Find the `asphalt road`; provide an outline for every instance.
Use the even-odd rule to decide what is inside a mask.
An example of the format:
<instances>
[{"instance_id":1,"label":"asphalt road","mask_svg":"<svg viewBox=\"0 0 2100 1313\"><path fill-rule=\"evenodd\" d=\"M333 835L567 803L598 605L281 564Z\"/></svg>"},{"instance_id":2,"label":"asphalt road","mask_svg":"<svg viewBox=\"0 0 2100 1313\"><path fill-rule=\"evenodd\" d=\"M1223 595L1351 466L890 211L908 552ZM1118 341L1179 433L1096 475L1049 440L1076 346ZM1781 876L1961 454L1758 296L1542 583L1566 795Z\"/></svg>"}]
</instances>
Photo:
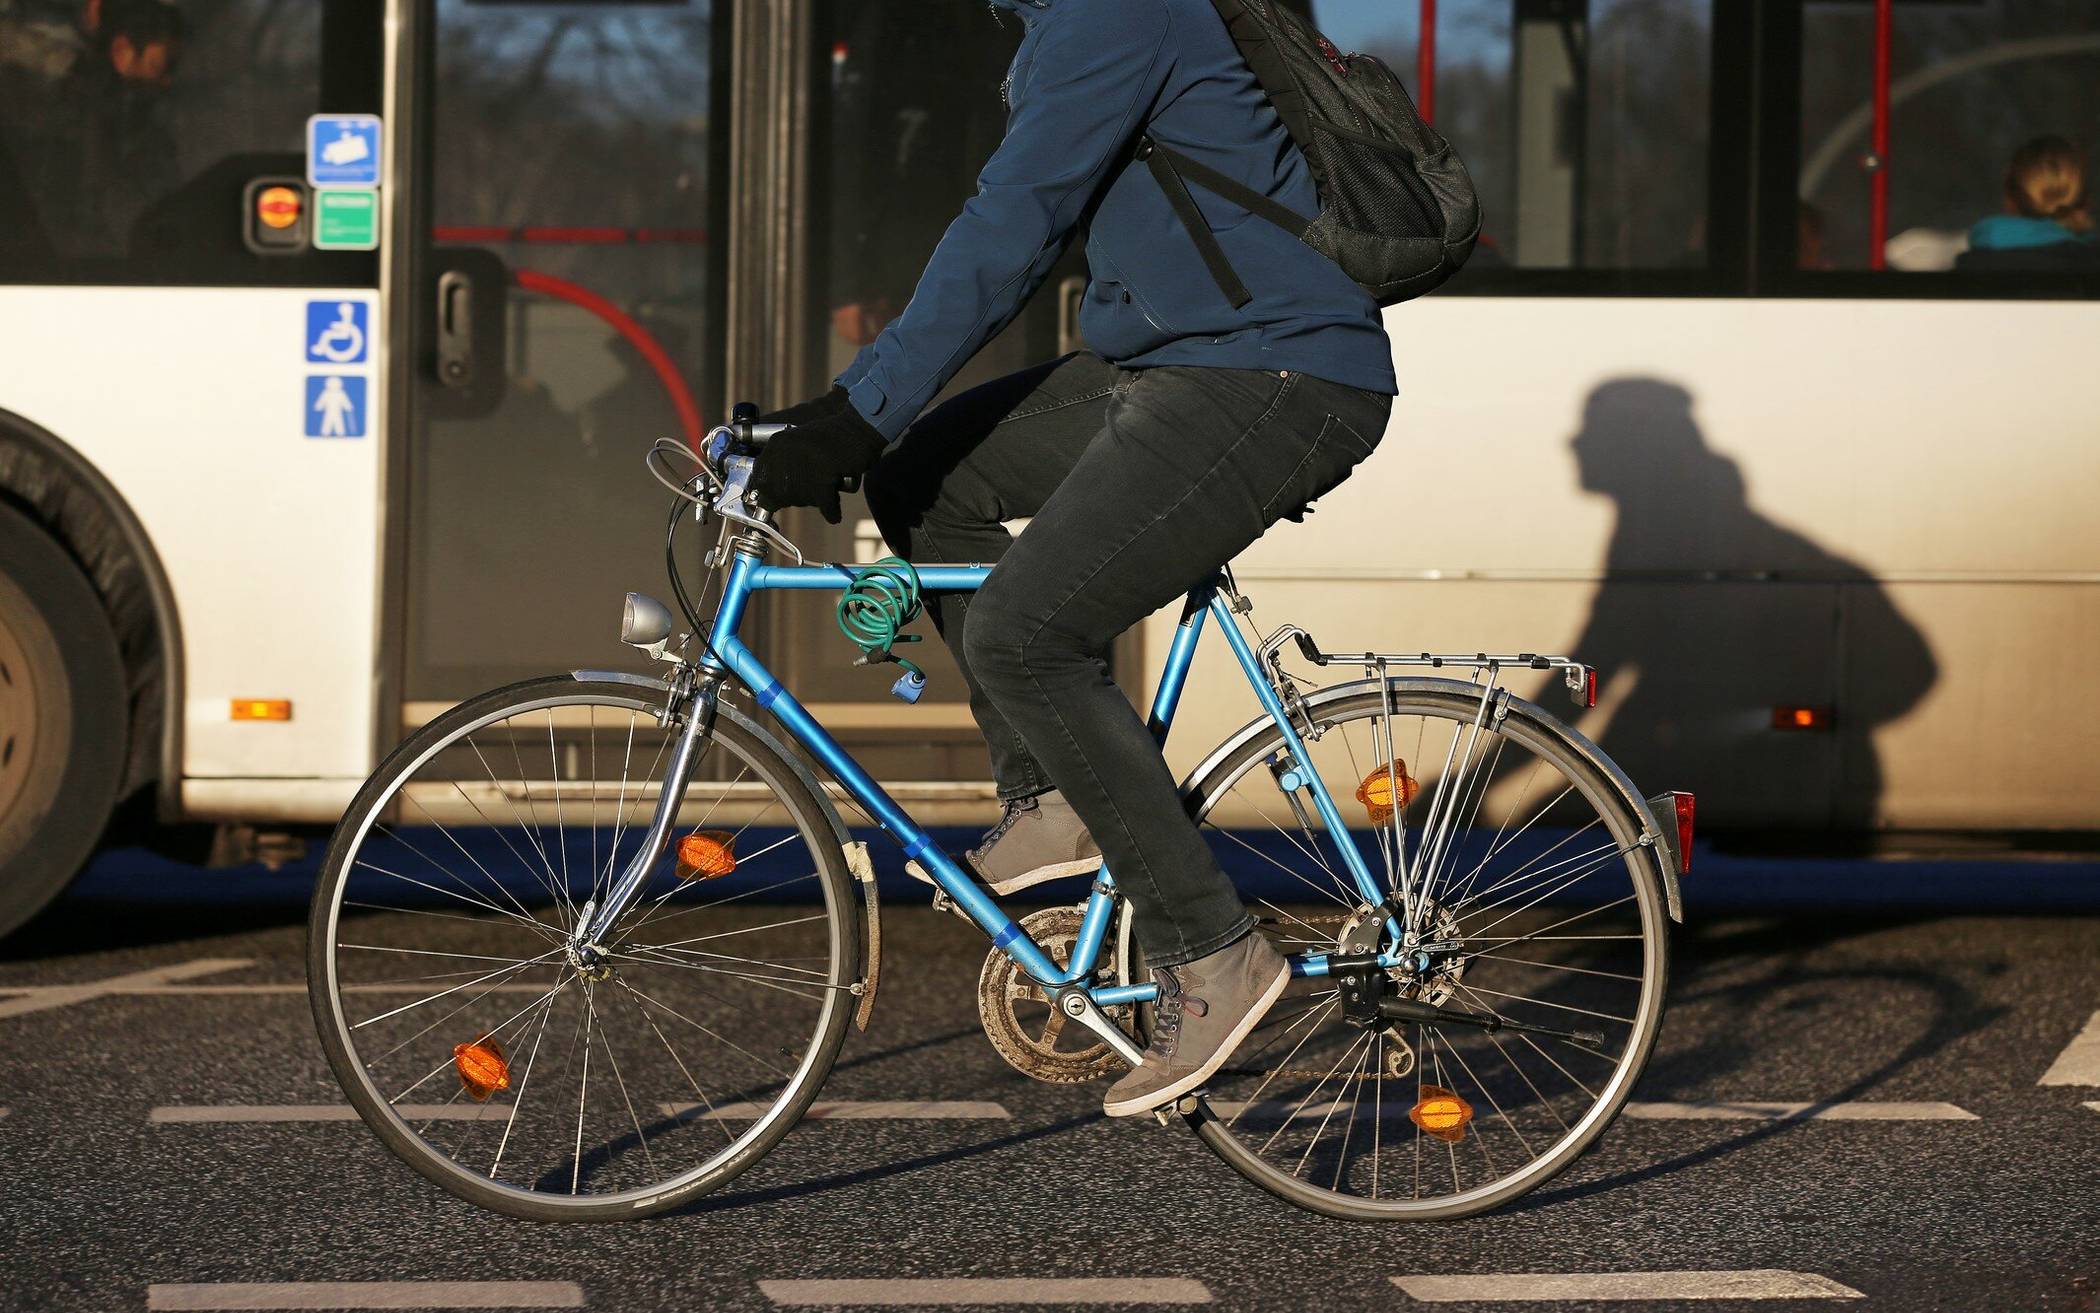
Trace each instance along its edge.
<instances>
[{"instance_id":1,"label":"asphalt road","mask_svg":"<svg viewBox=\"0 0 2100 1313\"><path fill-rule=\"evenodd\" d=\"M1239 1178L1184 1130L1101 1118L1098 1086L1038 1085L1003 1066L976 1026L973 987L984 945L953 918L890 902L884 982L870 1032L851 1038L825 1100L924 1102L956 1116L829 1117L806 1123L726 1190L670 1218L588 1227L525 1223L481 1212L415 1177L354 1120L234 1120L342 1104L313 1035L302 988L304 927L296 905L186 905L75 897L0 949L0 1308L563 1307L633 1310L908 1304L1165 1307L1202 1301L1223 1309L1600 1308L1991 1310L2100 1310L2100 915L2060 911L2009 916L1867 909L1701 912L1683 934L1660 1049L1635 1097L1648 1115L1623 1119L1569 1173L1500 1214L1412 1227L1338 1222L1288 1208Z\"/></svg>"}]
</instances>

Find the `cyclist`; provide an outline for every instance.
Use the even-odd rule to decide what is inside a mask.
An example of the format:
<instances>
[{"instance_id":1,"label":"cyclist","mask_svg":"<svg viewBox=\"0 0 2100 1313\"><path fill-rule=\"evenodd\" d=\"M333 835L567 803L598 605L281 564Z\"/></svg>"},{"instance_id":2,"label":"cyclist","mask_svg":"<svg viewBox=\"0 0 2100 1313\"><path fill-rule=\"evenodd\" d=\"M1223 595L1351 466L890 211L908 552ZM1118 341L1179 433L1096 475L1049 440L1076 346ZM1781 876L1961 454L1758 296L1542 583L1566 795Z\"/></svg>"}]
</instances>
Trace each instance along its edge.
<instances>
[{"instance_id":1,"label":"cyclist","mask_svg":"<svg viewBox=\"0 0 2100 1313\"><path fill-rule=\"evenodd\" d=\"M1376 304L1342 269L1282 229L1206 192L1192 200L1252 296L1236 306L1226 298L1157 181L1132 159L1141 132L1308 216L1319 209L1312 175L1209 0L989 0L1025 26L1005 84L1007 132L923 272L909 304L819 397L768 417L792 424L762 451L750 484L763 505L817 507L836 524L841 480L863 474L868 503L891 549L912 560L997 563L980 592L935 599L932 615L962 669L989 748L1004 815L967 860L1000 893L1106 862L1135 911L1137 937L1160 987L1156 1037L1141 1063L1106 1092L1108 1115L1142 1114L1201 1086L1253 1029L1289 981L1288 965L1261 935L1182 804L1156 742L1109 676L1104 654L1117 634L1205 581L1280 518L1300 519L1309 501L1341 482L1381 439L1396 388L1389 345ZM919 415L952 375L1016 314L1081 230L1092 272L1079 323L1086 349L971 389ZM1001 522L1033 517L1017 540Z\"/></svg>"}]
</instances>

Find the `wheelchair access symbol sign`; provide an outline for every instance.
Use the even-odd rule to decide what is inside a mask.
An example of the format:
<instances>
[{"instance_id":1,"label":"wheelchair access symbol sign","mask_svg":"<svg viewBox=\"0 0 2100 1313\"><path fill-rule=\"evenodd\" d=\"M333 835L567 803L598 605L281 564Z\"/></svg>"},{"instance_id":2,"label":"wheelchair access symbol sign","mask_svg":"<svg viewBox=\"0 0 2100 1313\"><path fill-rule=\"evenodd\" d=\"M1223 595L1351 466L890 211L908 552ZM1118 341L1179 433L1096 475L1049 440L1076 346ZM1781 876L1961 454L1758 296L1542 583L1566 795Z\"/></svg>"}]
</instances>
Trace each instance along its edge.
<instances>
[{"instance_id":1,"label":"wheelchair access symbol sign","mask_svg":"<svg viewBox=\"0 0 2100 1313\"><path fill-rule=\"evenodd\" d=\"M369 359L369 306L367 302L350 300L314 300L308 302L306 316L306 360L311 363L338 365L363 364Z\"/></svg>"},{"instance_id":2,"label":"wheelchair access symbol sign","mask_svg":"<svg viewBox=\"0 0 2100 1313\"><path fill-rule=\"evenodd\" d=\"M375 187L381 183L381 119L368 114L315 114L307 122L307 173L309 183L315 187Z\"/></svg>"}]
</instances>

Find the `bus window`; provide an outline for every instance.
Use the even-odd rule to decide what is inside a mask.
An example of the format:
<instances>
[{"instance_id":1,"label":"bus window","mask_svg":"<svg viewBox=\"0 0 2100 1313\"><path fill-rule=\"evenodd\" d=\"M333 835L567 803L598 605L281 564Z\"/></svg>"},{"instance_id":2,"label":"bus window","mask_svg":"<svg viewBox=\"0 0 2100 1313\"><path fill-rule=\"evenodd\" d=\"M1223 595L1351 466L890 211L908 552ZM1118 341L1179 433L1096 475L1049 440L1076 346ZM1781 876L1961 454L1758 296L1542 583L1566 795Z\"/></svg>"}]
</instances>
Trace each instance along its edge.
<instances>
[{"instance_id":1,"label":"bus window","mask_svg":"<svg viewBox=\"0 0 2100 1313\"><path fill-rule=\"evenodd\" d=\"M368 0L325 6L246 0L180 4L166 0L0 0L0 282L35 283L356 285L376 282L374 255L337 253L271 257L247 251L241 235L242 190L256 176L304 174L303 136L306 117L322 108L323 42L359 23L377 33L380 6ZM354 61L352 101L326 108L376 110L378 73L369 34L337 53L332 78Z\"/></svg>"},{"instance_id":2,"label":"bus window","mask_svg":"<svg viewBox=\"0 0 2100 1313\"><path fill-rule=\"evenodd\" d=\"M826 377L834 375L903 308L942 233L974 192L978 172L1001 141L1006 121L1000 81L1021 35L1019 22L1001 18L979 0L917 0L909 5L832 5L825 110L818 123L817 211L828 232L817 309L824 325ZM1028 364L1027 342L1006 340L987 345L960 385Z\"/></svg>"},{"instance_id":3,"label":"bus window","mask_svg":"<svg viewBox=\"0 0 2100 1313\"><path fill-rule=\"evenodd\" d=\"M1711 0L1442 0L1434 5L1388 0L1311 0L1313 19L1339 46L1379 56L1400 74L1465 159L1481 193L1484 233L1464 282L1492 268L1605 270L1694 269L1706 267ZM1431 59L1421 60L1421 17L1436 15Z\"/></svg>"},{"instance_id":4,"label":"bus window","mask_svg":"<svg viewBox=\"0 0 2100 1313\"><path fill-rule=\"evenodd\" d=\"M1984 0L1932 5L1897 0L1890 12L1886 216L1877 235L1873 198L1877 8L1864 0L1809 0L1803 18L1800 194L1804 219L1796 259L1800 269L1981 272L2056 269L2100 272L2100 245L2091 236L2091 214L2079 212L2070 175L2083 172L2089 184L2094 161L2086 154L2100 131L2100 10L2087 0ZM2008 174L2022 149L2053 137L2061 142L2040 170L2060 176L2037 186L2046 214L2008 194Z\"/></svg>"}]
</instances>

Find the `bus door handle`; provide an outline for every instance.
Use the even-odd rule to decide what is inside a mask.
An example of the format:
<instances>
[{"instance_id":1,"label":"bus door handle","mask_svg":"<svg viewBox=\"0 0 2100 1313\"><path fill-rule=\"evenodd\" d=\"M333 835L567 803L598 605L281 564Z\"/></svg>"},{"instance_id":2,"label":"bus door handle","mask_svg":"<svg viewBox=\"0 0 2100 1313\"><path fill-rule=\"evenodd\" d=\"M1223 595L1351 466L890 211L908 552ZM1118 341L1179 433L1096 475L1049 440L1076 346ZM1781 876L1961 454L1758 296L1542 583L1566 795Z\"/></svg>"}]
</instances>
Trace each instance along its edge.
<instances>
[{"instance_id":1,"label":"bus door handle","mask_svg":"<svg viewBox=\"0 0 2100 1313\"><path fill-rule=\"evenodd\" d=\"M474 285L472 277L463 270L454 269L441 274L437 284L436 367L439 381L446 387L463 390L472 388L475 382Z\"/></svg>"}]
</instances>

